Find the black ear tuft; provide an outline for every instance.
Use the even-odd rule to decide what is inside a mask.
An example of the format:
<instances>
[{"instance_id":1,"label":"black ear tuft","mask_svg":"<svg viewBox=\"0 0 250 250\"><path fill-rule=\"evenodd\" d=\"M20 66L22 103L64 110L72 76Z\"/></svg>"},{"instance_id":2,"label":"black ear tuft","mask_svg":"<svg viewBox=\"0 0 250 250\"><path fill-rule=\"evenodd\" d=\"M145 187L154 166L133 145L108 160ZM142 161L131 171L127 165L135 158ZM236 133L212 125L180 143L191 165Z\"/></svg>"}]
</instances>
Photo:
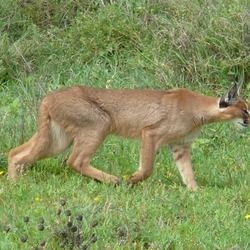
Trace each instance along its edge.
<instances>
[{"instance_id":1,"label":"black ear tuft","mask_svg":"<svg viewBox=\"0 0 250 250\"><path fill-rule=\"evenodd\" d=\"M234 86L233 86L221 97L219 105L220 108L225 108L235 103L236 101L237 103L237 96L239 95L239 91L242 84L242 82L238 83L237 84L235 81Z\"/></svg>"},{"instance_id":2,"label":"black ear tuft","mask_svg":"<svg viewBox=\"0 0 250 250\"><path fill-rule=\"evenodd\" d=\"M227 101L222 98L224 97L222 97L219 103L219 108L225 108L229 106L228 102Z\"/></svg>"}]
</instances>

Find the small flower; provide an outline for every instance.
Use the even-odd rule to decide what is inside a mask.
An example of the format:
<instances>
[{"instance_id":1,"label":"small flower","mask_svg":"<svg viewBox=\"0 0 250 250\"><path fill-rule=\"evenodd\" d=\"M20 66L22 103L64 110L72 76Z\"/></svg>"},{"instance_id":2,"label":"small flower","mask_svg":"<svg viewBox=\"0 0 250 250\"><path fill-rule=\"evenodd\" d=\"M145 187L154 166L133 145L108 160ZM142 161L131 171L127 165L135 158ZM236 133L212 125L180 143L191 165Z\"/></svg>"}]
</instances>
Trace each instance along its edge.
<instances>
[{"instance_id":1,"label":"small flower","mask_svg":"<svg viewBox=\"0 0 250 250\"><path fill-rule=\"evenodd\" d=\"M25 243L27 241L27 237L26 236L22 236L20 239L21 242Z\"/></svg>"},{"instance_id":2,"label":"small flower","mask_svg":"<svg viewBox=\"0 0 250 250\"><path fill-rule=\"evenodd\" d=\"M63 238L67 238L68 237L68 233L65 231L63 231L60 233Z\"/></svg>"},{"instance_id":3,"label":"small flower","mask_svg":"<svg viewBox=\"0 0 250 250\"><path fill-rule=\"evenodd\" d=\"M247 214L245 217L245 219L250 219L250 214Z\"/></svg>"},{"instance_id":4,"label":"small flower","mask_svg":"<svg viewBox=\"0 0 250 250\"><path fill-rule=\"evenodd\" d=\"M72 226L71 230L70 228L71 232L76 232L78 228L76 227L78 226Z\"/></svg>"},{"instance_id":5,"label":"small flower","mask_svg":"<svg viewBox=\"0 0 250 250\"><path fill-rule=\"evenodd\" d=\"M124 175L122 176L123 180L127 180L128 179L128 175Z\"/></svg>"},{"instance_id":6,"label":"small flower","mask_svg":"<svg viewBox=\"0 0 250 250\"><path fill-rule=\"evenodd\" d=\"M60 208L59 210L58 208L57 215L61 215L62 212Z\"/></svg>"},{"instance_id":7,"label":"small flower","mask_svg":"<svg viewBox=\"0 0 250 250\"><path fill-rule=\"evenodd\" d=\"M4 175L6 173L4 171L0 171L0 176Z\"/></svg>"},{"instance_id":8,"label":"small flower","mask_svg":"<svg viewBox=\"0 0 250 250\"><path fill-rule=\"evenodd\" d=\"M76 220L81 221L83 220L83 216L81 215L77 215L76 218Z\"/></svg>"},{"instance_id":9,"label":"small flower","mask_svg":"<svg viewBox=\"0 0 250 250\"><path fill-rule=\"evenodd\" d=\"M45 228L43 224L40 224L38 227L39 232L40 231L43 231Z\"/></svg>"},{"instance_id":10,"label":"small flower","mask_svg":"<svg viewBox=\"0 0 250 250\"><path fill-rule=\"evenodd\" d=\"M26 215L23 219L25 223L28 223L29 221L29 217L27 216Z\"/></svg>"},{"instance_id":11,"label":"small flower","mask_svg":"<svg viewBox=\"0 0 250 250\"><path fill-rule=\"evenodd\" d=\"M35 201L38 202L40 201L40 197L35 197Z\"/></svg>"},{"instance_id":12,"label":"small flower","mask_svg":"<svg viewBox=\"0 0 250 250\"><path fill-rule=\"evenodd\" d=\"M67 228L68 226L69 228L73 226L73 224L70 220L67 224Z\"/></svg>"},{"instance_id":13,"label":"small flower","mask_svg":"<svg viewBox=\"0 0 250 250\"><path fill-rule=\"evenodd\" d=\"M101 197L95 197L94 200L96 203L99 203L101 199L99 198Z\"/></svg>"},{"instance_id":14,"label":"small flower","mask_svg":"<svg viewBox=\"0 0 250 250\"><path fill-rule=\"evenodd\" d=\"M44 224L44 218L42 217L40 218L39 219L40 224Z\"/></svg>"},{"instance_id":15,"label":"small flower","mask_svg":"<svg viewBox=\"0 0 250 250\"><path fill-rule=\"evenodd\" d=\"M48 243L46 241L42 241L40 244L40 246L44 246Z\"/></svg>"},{"instance_id":16,"label":"small flower","mask_svg":"<svg viewBox=\"0 0 250 250\"><path fill-rule=\"evenodd\" d=\"M117 235L120 237L122 237L126 235L124 231L122 230L118 230Z\"/></svg>"},{"instance_id":17,"label":"small flower","mask_svg":"<svg viewBox=\"0 0 250 250\"><path fill-rule=\"evenodd\" d=\"M65 213L66 216L71 216L71 211L70 210L66 210Z\"/></svg>"},{"instance_id":18,"label":"small flower","mask_svg":"<svg viewBox=\"0 0 250 250\"><path fill-rule=\"evenodd\" d=\"M62 206L66 205L66 200L62 199L60 201L60 205Z\"/></svg>"}]
</instances>

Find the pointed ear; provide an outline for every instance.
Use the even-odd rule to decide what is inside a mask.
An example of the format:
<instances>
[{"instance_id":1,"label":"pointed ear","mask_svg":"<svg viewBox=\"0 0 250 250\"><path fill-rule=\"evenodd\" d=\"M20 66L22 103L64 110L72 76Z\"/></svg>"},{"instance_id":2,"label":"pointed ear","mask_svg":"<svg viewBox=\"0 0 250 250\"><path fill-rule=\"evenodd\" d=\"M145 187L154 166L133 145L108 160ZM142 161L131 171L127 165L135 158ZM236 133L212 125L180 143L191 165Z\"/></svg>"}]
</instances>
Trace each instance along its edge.
<instances>
[{"instance_id":1,"label":"pointed ear","mask_svg":"<svg viewBox=\"0 0 250 250\"><path fill-rule=\"evenodd\" d=\"M242 84L242 81L238 83L236 81L234 84L234 86L233 86L221 97L219 105L220 108L225 108L233 104L237 101L237 96L239 95L239 91Z\"/></svg>"},{"instance_id":2,"label":"pointed ear","mask_svg":"<svg viewBox=\"0 0 250 250\"><path fill-rule=\"evenodd\" d=\"M243 82L242 78L239 82L235 82L236 85L237 83L237 95L239 96L241 85L242 87Z\"/></svg>"}]
</instances>

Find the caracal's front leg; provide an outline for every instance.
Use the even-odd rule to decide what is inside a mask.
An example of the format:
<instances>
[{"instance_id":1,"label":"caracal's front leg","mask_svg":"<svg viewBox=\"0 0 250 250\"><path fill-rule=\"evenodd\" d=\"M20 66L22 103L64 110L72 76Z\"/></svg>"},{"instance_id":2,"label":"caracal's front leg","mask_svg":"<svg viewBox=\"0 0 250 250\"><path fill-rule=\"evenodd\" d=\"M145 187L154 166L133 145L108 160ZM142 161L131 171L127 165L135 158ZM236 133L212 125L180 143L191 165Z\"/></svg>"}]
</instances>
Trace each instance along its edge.
<instances>
[{"instance_id":1,"label":"caracal's front leg","mask_svg":"<svg viewBox=\"0 0 250 250\"><path fill-rule=\"evenodd\" d=\"M191 161L191 144L176 144L171 146L171 151L172 149L173 156L178 168L183 180L184 184L186 184L188 188L194 191L198 190L198 186L196 182L194 173Z\"/></svg>"},{"instance_id":2,"label":"caracal's front leg","mask_svg":"<svg viewBox=\"0 0 250 250\"><path fill-rule=\"evenodd\" d=\"M155 157L157 152L159 148L158 141L158 136L155 135L152 130L148 129L144 129L142 132L141 150L140 159L140 165L138 171L129 177L128 182L134 184L140 181L142 181L146 179L152 174L153 170Z\"/></svg>"}]
</instances>

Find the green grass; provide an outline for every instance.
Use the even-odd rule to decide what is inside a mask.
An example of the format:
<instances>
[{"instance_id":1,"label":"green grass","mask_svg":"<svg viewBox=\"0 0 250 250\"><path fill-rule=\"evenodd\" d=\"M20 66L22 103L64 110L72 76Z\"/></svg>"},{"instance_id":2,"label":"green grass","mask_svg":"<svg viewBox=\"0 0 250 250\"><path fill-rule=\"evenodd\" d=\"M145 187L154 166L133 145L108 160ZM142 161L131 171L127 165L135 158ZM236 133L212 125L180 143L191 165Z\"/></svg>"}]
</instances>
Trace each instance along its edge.
<instances>
[{"instance_id":1,"label":"green grass","mask_svg":"<svg viewBox=\"0 0 250 250\"><path fill-rule=\"evenodd\" d=\"M49 92L62 87L77 84L110 88L141 88L164 89L175 87L186 87L205 94L221 96L233 79L244 79L242 95L249 99L250 80L249 39L249 8L246 1L147 1L71 1L63 3L59 1L20 1L8 0L0 4L0 171L7 172L7 159L9 150L28 139L35 130L37 111L41 98ZM43 160L32 165L15 184L10 183L6 175L0 175L0 249L8 250L17 249L60 249L60 244L65 240L59 232L69 230L66 223L70 220L80 228L82 244L92 249L227 249L250 249L250 221L244 218L250 213L249 196L250 177L249 170L249 130L239 132L230 124L208 125L193 145L193 163L200 190L196 193L189 192L182 184L181 179L167 147L163 147L157 155L153 176L132 188L123 183L119 186L97 183L74 172L65 163L70 151L56 158ZM121 177L132 174L138 168L140 142L109 137L95 155L91 163L98 168ZM40 217L44 218L44 231L38 231ZM80 249L75 242L70 243L64 249ZM68 201L64 207L60 206L60 198ZM80 214L84 216L80 223L74 218ZM65 214L66 210L71 210L72 215L69 219ZM70 233L69 239L76 240L76 234ZM27 224L23 219L26 215L31 219ZM46 247L39 246L44 239L47 243ZM98 240L91 244L93 233ZM27 242L21 242L20 237L27 237ZM57 210L62 208L62 214L58 217ZM8 225L12 230L5 232Z\"/></svg>"},{"instance_id":2,"label":"green grass","mask_svg":"<svg viewBox=\"0 0 250 250\"><path fill-rule=\"evenodd\" d=\"M234 136L232 142L223 150L223 141L230 142L224 133L221 139L210 139L206 145L200 140L199 150L195 150L194 159L197 178L201 188L197 193L190 192L182 185L178 174L170 159L168 150L162 149L157 158L154 175L148 180L132 188L128 187L124 183L117 187L105 184L100 184L74 173L65 165L63 157L38 163L30 170L15 184L10 184L5 177L1 177L1 212L1 231L5 225L13 228L9 233L3 232L3 237L0 244L2 249L20 249L25 246L30 250L45 239L48 243L47 249L55 249L62 240L56 236L56 232L64 230L66 217L62 216L61 222L56 214L59 207L59 199L67 199L67 209L71 210L74 217L79 214L83 214L84 220L82 225L84 237L88 240L94 232L99 240L91 246L94 249L168 249L229 249L235 247L246 250L249 246L249 222L244 217L249 211L249 178L247 149L243 141L237 148L235 140L240 141L238 136ZM112 165L111 172L119 176L133 172L138 158L134 153L138 147L132 143L111 138L107 141L94 159L92 163L102 169L109 169L108 164ZM45 230L41 232L37 230L38 223L40 216L45 218ZM18 238L27 234L29 243L21 243ZM23 216L30 216L30 221L27 226L23 221ZM91 224L95 221L99 222L97 226L92 229ZM94 201L96 197L100 198L99 202ZM121 230L124 236L117 235ZM222 144L219 152L215 150ZM241 147L242 153L237 149ZM39 196L39 201L34 200Z\"/></svg>"}]
</instances>

